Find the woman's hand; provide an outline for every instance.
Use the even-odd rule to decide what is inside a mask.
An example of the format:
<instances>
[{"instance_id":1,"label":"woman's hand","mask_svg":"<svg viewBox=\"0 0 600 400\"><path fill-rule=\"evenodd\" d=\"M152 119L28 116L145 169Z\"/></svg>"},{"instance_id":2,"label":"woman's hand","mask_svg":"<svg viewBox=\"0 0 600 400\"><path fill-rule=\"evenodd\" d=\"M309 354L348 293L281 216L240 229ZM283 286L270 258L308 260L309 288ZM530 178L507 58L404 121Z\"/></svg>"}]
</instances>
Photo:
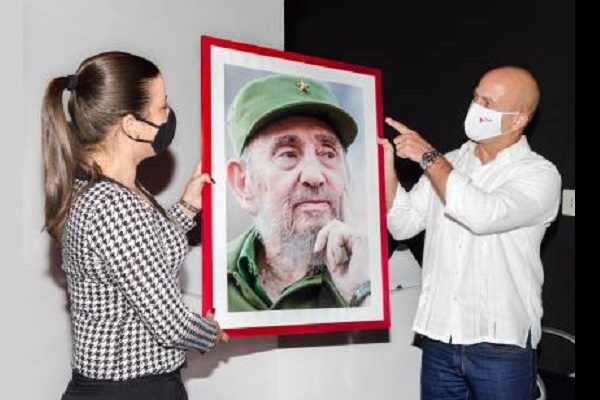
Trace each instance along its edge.
<instances>
[{"instance_id":1,"label":"woman's hand","mask_svg":"<svg viewBox=\"0 0 600 400\"><path fill-rule=\"evenodd\" d=\"M217 326L217 333L216 344L220 343L221 342L227 343L229 341L229 337L227 333L222 330L221 329L218 323L214 318L214 314L215 312L213 308L212 310L208 311L205 318L209 321Z\"/></svg>"},{"instance_id":2,"label":"woman's hand","mask_svg":"<svg viewBox=\"0 0 600 400\"><path fill-rule=\"evenodd\" d=\"M200 210L202 207L202 191L205 184L210 183L215 183L208 173L202 173L202 164L203 163L199 162L194 172L190 178L186 186L183 194L181 198L186 202L190 204L196 208Z\"/></svg>"}]
</instances>

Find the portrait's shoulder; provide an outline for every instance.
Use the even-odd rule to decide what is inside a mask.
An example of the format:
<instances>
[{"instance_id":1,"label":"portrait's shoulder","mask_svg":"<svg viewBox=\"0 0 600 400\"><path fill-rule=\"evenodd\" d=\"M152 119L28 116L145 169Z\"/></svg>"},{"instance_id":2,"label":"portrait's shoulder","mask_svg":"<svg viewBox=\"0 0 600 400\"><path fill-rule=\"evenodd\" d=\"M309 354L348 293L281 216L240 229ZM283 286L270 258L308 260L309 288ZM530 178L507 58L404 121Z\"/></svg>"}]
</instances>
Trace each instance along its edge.
<instances>
[{"instance_id":1,"label":"portrait's shoulder","mask_svg":"<svg viewBox=\"0 0 600 400\"><path fill-rule=\"evenodd\" d=\"M227 243L227 253L228 267L228 271L230 271L234 268L237 261L241 254L245 244L249 237L253 235L254 229L250 228L244 232Z\"/></svg>"}]
</instances>

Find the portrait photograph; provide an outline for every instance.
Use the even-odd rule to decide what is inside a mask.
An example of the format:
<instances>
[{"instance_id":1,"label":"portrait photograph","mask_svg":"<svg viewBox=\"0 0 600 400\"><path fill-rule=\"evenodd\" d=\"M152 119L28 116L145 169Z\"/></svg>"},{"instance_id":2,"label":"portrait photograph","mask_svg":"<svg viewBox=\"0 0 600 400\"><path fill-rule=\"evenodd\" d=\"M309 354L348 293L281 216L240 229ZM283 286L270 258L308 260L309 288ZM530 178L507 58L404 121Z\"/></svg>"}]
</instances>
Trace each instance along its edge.
<instances>
[{"instance_id":1,"label":"portrait photograph","mask_svg":"<svg viewBox=\"0 0 600 400\"><path fill-rule=\"evenodd\" d=\"M377 69L318 58L203 35L201 42L202 159L204 172L210 173L215 182L204 194L202 222L202 306L204 311L216 309L220 325L232 336L264 335L386 328L390 323L382 152L376 138L382 137L380 73Z\"/></svg>"}]
</instances>

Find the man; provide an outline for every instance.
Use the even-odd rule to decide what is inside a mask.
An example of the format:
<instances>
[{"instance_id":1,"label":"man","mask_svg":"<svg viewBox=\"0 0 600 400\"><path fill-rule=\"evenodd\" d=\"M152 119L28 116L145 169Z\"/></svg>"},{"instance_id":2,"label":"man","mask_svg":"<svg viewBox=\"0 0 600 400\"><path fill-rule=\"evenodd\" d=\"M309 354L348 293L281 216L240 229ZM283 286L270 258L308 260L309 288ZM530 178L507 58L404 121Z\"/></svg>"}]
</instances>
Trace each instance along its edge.
<instances>
[{"instance_id":1,"label":"man","mask_svg":"<svg viewBox=\"0 0 600 400\"><path fill-rule=\"evenodd\" d=\"M353 143L357 133L357 126L353 118L339 106L336 97L320 82L283 75L270 75L250 82L243 87L234 100L229 112L229 128L233 146L239 158L227 161L227 178L240 206L254 218L253 226L228 244L228 311L246 311L358 306L368 304L370 293L366 237L346 224L349 176L345 158L346 149Z\"/></svg>"},{"instance_id":2,"label":"man","mask_svg":"<svg viewBox=\"0 0 600 400\"><path fill-rule=\"evenodd\" d=\"M407 239L426 229L422 291L414 324L415 331L424 336L421 380L422 399L484 399L529 400L534 398L536 370L535 348L541 337L543 267L540 258L540 245L546 229L556 216L559 204L561 178L554 165L531 150L523 133L539 104L539 88L529 71L514 67L502 67L490 71L483 76L475 90L474 98L465 120L465 131L470 140L457 150L443 156L417 133L391 118L385 121L400 133L394 140L396 155L420 163L426 173L409 193L398 185L393 168L393 146L386 140L382 140L386 162L386 195L396 192L393 204L388 197L388 228L397 241Z\"/></svg>"}]
</instances>

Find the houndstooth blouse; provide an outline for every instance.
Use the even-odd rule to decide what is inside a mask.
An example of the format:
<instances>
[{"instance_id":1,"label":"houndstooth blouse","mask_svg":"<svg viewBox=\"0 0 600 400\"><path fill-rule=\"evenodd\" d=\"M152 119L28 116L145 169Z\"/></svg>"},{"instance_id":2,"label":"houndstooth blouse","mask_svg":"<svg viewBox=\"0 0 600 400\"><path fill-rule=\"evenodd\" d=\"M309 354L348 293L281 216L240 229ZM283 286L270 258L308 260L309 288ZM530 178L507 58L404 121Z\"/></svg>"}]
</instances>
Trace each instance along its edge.
<instances>
[{"instance_id":1,"label":"houndstooth blouse","mask_svg":"<svg viewBox=\"0 0 600 400\"><path fill-rule=\"evenodd\" d=\"M216 326L190 310L183 303L178 281L179 273L187 247L186 233L195 224L175 205L166 211L152 206L116 181L104 178L79 194L72 206L66 222L62 240L63 268L67 276L73 333L73 369L90 378L116 380L120 381L147 375L173 371L184 363L186 350L192 348L205 352L214 346L216 338ZM78 179L76 189L81 189L86 182Z\"/></svg>"}]
</instances>

